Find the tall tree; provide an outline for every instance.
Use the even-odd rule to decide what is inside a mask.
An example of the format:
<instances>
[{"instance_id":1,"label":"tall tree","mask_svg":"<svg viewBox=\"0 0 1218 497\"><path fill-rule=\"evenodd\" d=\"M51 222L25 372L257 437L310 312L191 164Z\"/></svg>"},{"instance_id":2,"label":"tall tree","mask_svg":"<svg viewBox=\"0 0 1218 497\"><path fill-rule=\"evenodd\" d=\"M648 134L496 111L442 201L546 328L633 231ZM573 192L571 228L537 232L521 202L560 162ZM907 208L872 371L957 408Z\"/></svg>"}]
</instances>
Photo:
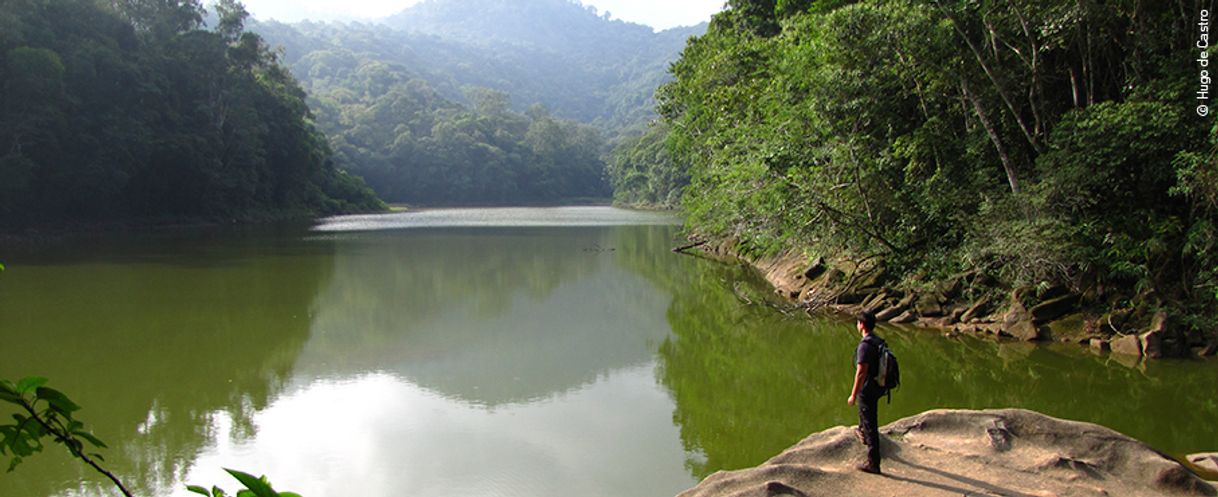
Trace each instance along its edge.
<instances>
[{"instance_id":1,"label":"tall tree","mask_svg":"<svg viewBox=\"0 0 1218 497\"><path fill-rule=\"evenodd\" d=\"M198 2L134 0L103 4L89 0L19 0L0 4L0 18L16 28L15 35L0 38L5 72L0 73L0 172L6 175L4 198L0 200L0 226L10 228L45 221L101 221L131 219L259 217L379 208L379 201L357 180L334 169L326 143L312 127L303 92L257 35L241 32L245 9L235 1L221 2L223 33L201 30Z\"/></svg>"}]
</instances>

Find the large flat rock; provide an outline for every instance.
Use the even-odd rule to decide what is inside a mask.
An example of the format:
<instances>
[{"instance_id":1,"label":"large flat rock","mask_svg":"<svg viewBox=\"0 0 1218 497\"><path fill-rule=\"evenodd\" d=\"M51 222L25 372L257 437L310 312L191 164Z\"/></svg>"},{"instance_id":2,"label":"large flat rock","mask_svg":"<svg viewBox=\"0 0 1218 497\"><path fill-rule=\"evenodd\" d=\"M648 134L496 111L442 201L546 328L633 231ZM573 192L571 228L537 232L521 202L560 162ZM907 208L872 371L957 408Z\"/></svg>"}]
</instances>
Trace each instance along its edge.
<instances>
[{"instance_id":1,"label":"large flat rock","mask_svg":"<svg viewBox=\"0 0 1218 497\"><path fill-rule=\"evenodd\" d=\"M716 473L678 497L738 496L742 497L807 496L1039 496L1215 496L1215 488L1175 461L1136 440L1099 425L1062 420L1027 410L1008 409L979 411L935 410L894 422L883 428L883 475L866 474L853 469L865 452L850 427L836 427L810 436L757 468Z\"/></svg>"}]
</instances>

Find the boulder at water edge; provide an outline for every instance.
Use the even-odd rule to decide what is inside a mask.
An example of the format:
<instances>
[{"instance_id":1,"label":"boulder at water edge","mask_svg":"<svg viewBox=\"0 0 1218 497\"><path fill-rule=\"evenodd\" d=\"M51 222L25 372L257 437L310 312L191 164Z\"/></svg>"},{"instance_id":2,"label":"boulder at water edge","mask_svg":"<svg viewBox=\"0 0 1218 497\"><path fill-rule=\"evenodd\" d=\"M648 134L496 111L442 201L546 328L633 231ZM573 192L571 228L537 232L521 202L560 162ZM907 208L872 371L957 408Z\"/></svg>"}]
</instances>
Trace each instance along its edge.
<instances>
[{"instance_id":1,"label":"boulder at water edge","mask_svg":"<svg viewBox=\"0 0 1218 497\"><path fill-rule=\"evenodd\" d=\"M757 468L715 473L678 497L877 496L936 496L987 495L1029 496L1218 496L1215 488L1178 463L1136 440L1099 425L1062 420L1027 410L1010 409L981 411L935 410L897 421L882 428L883 475L866 474L855 469L865 451L850 427L837 427L812 435Z\"/></svg>"}]
</instances>

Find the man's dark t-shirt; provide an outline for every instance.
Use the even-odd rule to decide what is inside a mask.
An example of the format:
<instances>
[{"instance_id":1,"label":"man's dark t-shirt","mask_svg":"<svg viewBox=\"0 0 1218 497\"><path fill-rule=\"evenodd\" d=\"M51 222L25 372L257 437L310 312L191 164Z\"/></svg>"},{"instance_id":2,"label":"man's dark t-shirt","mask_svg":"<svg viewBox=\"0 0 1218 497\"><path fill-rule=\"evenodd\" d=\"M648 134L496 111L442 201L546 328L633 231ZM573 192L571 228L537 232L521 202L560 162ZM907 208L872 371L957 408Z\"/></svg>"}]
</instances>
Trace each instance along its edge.
<instances>
[{"instance_id":1,"label":"man's dark t-shirt","mask_svg":"<svg viewBox=\"0 0 1218 497\"><path fill-rule=\"evenodd\" d=\"M867 467L869 472L878 472L880 468L881 456L878 427L878 401L884 390L875 383L874 377L878 371L880 359L879 345L885 342L878 337L873 335L868 335L861 340L856 350L855 359L856 364L867 364L867 373L857 403L860 421L859 428L864 438L864 443L867 447Z\"/></svg>"},{"instance_id":2,"label":"man's dark t-shirt","mask_svg":"<svg viewBox=\"0 0 1218 497\"><path fill-rule=\"evenodd\" d=\"M883 342L880 338L873 335L870 335L861 340L856 350L855 359L855 364L867 364L868 368L864 383L861 390L862 395L869 397L878 397L882 392L882 388L875 384L874 377L879 369L879 349L878 345Z\"/></svg>"}]
</instances>

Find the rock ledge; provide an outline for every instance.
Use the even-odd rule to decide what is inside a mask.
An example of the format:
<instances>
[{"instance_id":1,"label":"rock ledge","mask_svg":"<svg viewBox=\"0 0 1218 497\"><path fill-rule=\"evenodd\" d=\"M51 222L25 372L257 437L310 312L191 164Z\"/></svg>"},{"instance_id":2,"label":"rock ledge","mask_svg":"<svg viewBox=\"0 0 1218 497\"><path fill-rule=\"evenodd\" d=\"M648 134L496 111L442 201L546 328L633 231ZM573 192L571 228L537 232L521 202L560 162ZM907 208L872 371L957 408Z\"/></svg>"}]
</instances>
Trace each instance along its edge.
<instances>
[{"instance_id":1,"label":"rock ledge","mask_svg":"<svg viewBox=\"0 0 1218 497\"><path fill-rule=\"evenodd\" d=\"M1134 439L1099 425L1058 419L1027 410L1010 409L981 411L937 410L899 420L882 428L883 475L869 475L853 469L863 456L863 448L849 427L837 427L812 435L757 468L716 473L678 497L738 496L779 497L866 495L871 496L1162 496L1167 495L1216 496L1215 488L1172 459Z\"/></svg>"}]
</instances>

